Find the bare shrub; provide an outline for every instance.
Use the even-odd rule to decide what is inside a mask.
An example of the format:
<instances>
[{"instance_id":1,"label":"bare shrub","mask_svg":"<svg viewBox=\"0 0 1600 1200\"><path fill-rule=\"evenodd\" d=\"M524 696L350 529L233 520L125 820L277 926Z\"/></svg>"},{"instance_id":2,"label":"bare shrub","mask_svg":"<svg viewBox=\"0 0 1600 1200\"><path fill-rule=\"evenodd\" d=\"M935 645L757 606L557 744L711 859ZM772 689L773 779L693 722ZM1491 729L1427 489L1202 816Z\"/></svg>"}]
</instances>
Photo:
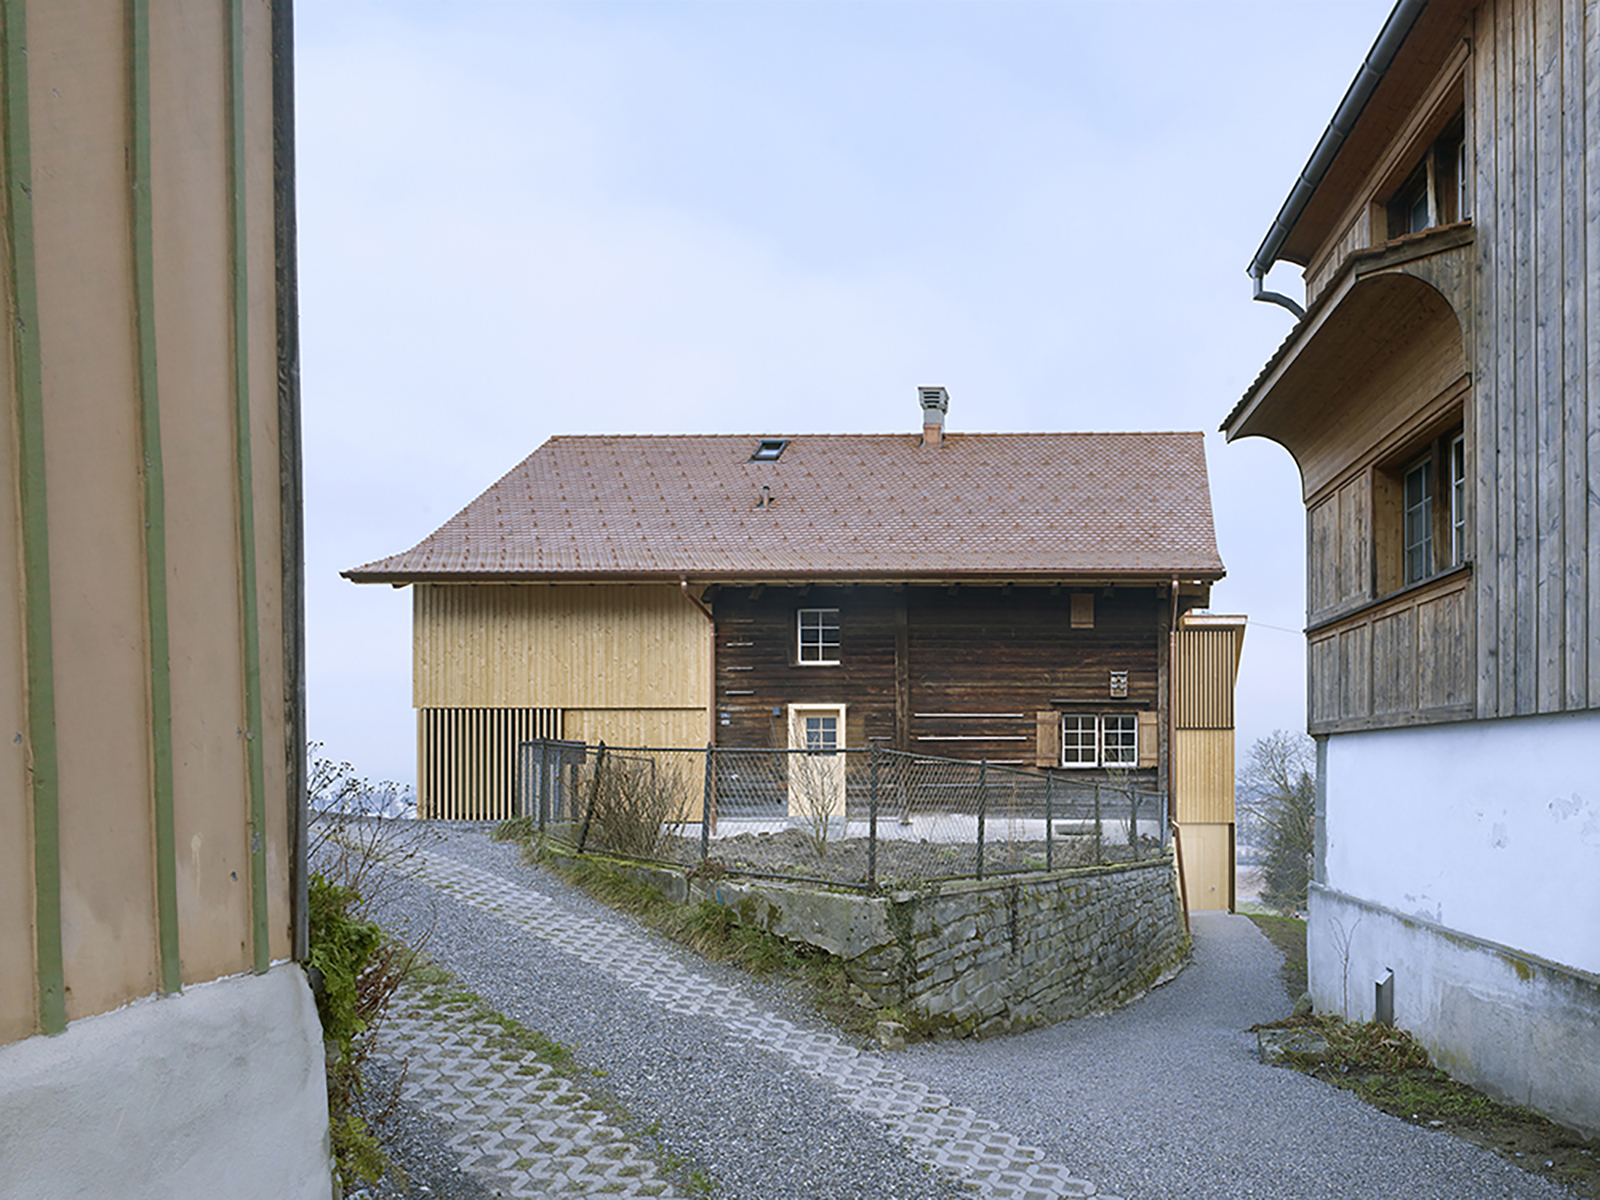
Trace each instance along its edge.
<instances>
[{"instance_id":1,"label":"bare shrub","mask_svg":"<svg viewBox=\"0 0 1600 1200\"><path fill-rule=\"evenodd\" d=\"M584 798L588 836L616 854L645 859L659 858L665 840L687 819L695 787L682 764L650 757L606 753L585 764L579 775L579 795Z\"/></svg>"}]
</instances>

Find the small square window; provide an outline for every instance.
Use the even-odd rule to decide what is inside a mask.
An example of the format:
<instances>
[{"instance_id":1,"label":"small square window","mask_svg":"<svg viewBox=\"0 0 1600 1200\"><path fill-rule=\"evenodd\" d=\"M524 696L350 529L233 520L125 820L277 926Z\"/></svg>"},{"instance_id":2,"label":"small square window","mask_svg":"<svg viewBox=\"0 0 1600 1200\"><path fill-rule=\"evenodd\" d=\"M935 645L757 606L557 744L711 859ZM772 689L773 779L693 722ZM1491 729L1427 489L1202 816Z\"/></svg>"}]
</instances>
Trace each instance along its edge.
<instances>
[{"instance_id":1,"label":"small square window","mask_svg":"<svg viewBox=\"0 0 1600 1200\"><path fill-rule=\"evenodd\" d=\"M798 610L798 662L802 665L837 665L840 661L840 627L839 608L816 608Z\"/></svg>"},{"instance_id":2,"label":"small square window","mask_svg":"<svg viewBox=\"0 0 1600 1200\"><path fill-rule=\"evenodd\" d=\"M1098 718L1092 715L1069 714L1062 717L1062 762L1065 767L1092 767L1098 765Z\"/></svg>"},{"instance_id":3,"label":"small square window","mask_svg":"<svg viewBox=\"0 0 1600 1200\"><path fill-rule=\"evenodd\" d=\"M1136 767L1138 762L1137 731L1137 715L1131 714L1108 714L1102 718L1102 764L1109 767Z\"/></svg>"},{"instance_id":4,"label":"small square window","mask_svg":"<svg viewBox=\"0 0 1600 1200\"><path fill-rule=\"evenodd\" d=\"M808 715L803 718L805 749L811 752L832 754L838 750L838 717L831 715Z\"/></svg>"}]
</instances>

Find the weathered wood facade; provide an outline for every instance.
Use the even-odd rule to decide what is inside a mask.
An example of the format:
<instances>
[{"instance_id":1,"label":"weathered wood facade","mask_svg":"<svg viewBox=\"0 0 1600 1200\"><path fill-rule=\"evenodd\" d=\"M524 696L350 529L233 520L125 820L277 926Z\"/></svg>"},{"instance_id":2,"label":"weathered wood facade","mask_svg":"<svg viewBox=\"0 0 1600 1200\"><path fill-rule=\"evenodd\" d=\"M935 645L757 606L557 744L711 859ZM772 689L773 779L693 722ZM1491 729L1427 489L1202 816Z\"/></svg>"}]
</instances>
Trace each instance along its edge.
<instances>
[{"instance_id":1,"label":"weathered wood facade","mask_svg":"<svg viewBox=\"0 0 1600 1200\"><path fill-rule=\"evenodd\" d=\"M1307 510L1308 705L1313 733L1600 708L1600 500L1600 376L1600 223L1595 145L1600 136L1597 21L1592 9L1559 0L1500 0L1491 4L1427 4L1334 165L1280 249L1280 257L1306 264L1308 314L1224 425L1230 436L1265 436L1285 444L1301 466ZM1404 561L1406 471L1431 459L1432 569L1408 576ZM1395 192L1425 167L1430 182L1423 228L1393 230ZM1460 495L1448 492L1455 438L1462 446Z\"/></svg>"},{"instance_id":2,"label":"weathered wood facade","mask_svg":"<svg viewBox=\"0 0 1600 1200\"><path fill-rule=\"evenodd\" d=\"M1319 845L1311 888L1310 977L1316 1006L1360 1020L1373 1016L1373 998L1345 981L1394 973L1395 1020L1415 1033L1439 1063L1470 1081L1591 1133L1600 1129L1593 1063L1600 1061L1600 945L1586 924L1549 920L1550 912L1600 909L1600 840L1592 785L1600 706L1600 10L1581 0L1401 0L1249 270L1258 282L1278 259L1305 267L1307 311L1223 426L1229 437L1267 436L1287 447L1302 468L1307 516L1308 717L1318 744Z\"/></svg>"}]
</instances>

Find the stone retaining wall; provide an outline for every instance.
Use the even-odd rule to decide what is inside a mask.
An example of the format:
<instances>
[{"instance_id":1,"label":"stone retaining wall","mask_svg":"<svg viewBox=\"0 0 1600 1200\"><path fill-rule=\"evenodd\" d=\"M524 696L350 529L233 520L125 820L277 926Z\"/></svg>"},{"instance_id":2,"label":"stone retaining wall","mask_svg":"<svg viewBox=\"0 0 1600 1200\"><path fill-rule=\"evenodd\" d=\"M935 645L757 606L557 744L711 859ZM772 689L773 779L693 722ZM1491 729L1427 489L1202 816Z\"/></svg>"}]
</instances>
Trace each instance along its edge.
<instances>
[{"instance_id":1,"label":"stone retaining wall","mask_svg":"<svg viewBox=\"0 0 1600 1200\"><path fill-rule=\"evenodd\" d=\"M712 899L734 910L741 919L782 937L815 945L844 959L849 978L877 1005L897 1007L926 1026L981 1036L1110 1009L1136 997L1183 965L1189 946L1170 855L1144 862L981 881L957 881L883 897L867 897L760 881L692 880L688 895Z\"/></svg>"}]
</instances>

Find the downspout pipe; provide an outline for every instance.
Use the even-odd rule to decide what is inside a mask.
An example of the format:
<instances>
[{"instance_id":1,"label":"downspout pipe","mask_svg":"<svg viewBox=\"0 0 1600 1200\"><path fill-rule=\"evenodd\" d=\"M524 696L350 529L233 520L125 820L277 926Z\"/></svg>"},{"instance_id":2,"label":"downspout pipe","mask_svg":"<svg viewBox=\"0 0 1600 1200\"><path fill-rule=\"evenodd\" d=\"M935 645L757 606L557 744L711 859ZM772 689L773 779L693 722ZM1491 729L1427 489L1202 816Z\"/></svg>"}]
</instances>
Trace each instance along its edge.
<instances>
[{"instance_id":1,"label":"downspout pipe","mask_svg":"<svg viewBox=\"0 0 1600 1200\"><path fill-rule=\"evenodd\" d=\"M1303 307L1282 294L1265 290L1262 281L1278 259L1283 245L1355 125L1418 17L1426 6L1428 0L1400 0L1394 8L1248 268L1253 285L1253 299L1278 304L1294 312L1298 320L1306 315Z\"/></svg>"}]
</instances>

